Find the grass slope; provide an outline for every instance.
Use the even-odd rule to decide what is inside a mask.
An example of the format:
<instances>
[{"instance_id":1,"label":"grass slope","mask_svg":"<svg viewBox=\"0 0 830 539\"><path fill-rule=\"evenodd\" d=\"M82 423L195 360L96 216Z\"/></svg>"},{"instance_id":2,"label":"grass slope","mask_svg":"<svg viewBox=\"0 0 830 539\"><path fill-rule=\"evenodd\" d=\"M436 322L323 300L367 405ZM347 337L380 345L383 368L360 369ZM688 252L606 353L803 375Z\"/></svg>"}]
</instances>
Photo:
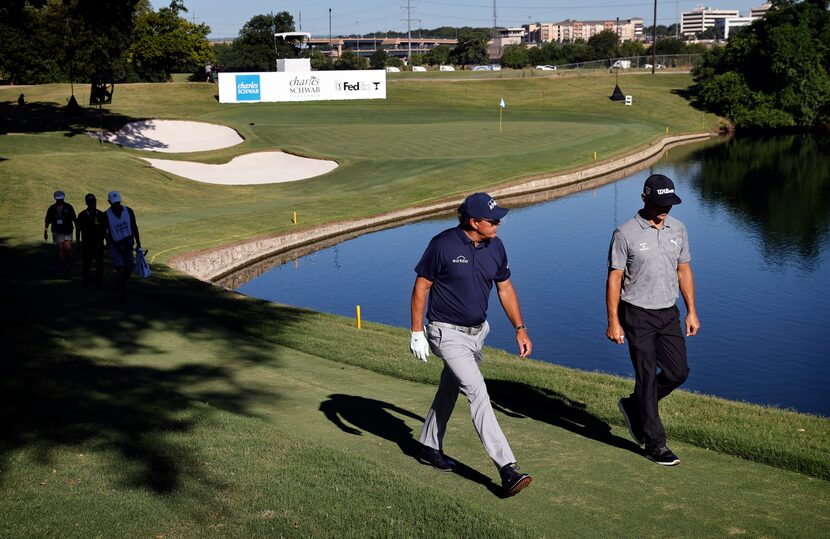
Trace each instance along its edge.
<instances>
[{"instance_id":1,"label":"grass slope","mask_svg":"<svg viewBox=\"0 0 830 539\"><path fill-rule=\"evenodd\" d=\"M137 152L101 146L81 132L98 121L94 114L68 124L57 107L67 90L58 86L24 88L30 107L23 117L13 104L18 89L0 89L0 111L7 119L0 142L0 294L4 359L0 366L0 524L8 536L310 536L467 537L637 535L692 537L726 535L825 537L830 531L830 421L821 418L678 392L662 405L669 436L685 463L673 470L647 463L627 439L614 401L630 390L630 380L522 360L492 349L484 368L496 410L522 464L536 479L517 499L497 496L496 474L473 431L462 401L448 429L447 452L464 464L459 474L445 475L415 463L411 455L441 367L436 360L424 365L408 357L406 331L369 323L358 332L347 319L249 300L158 267L153 280L134 284L130 304L116 305L108 291L84 293L76 282L54 280L54 247L39 242L42 215L54 189L63 188L78 208L84 192L120 188L139 215L144 243L167 258L180 252L288 229L295 207L304 225L372 214L499 183L506 180L586 164L594 150L613 154L646 144L665 131L696 131L702 118L674 92L688 84L688 76L627 77L623 86L643 107L608 106L608 76L462 82L393 82L388 102L220 107L205 84L134 85L119 88L105 121L114 128L126 120L153 117L198 119L233 125L249 139L238 147L186 157L213 162L276 145L301 153L338 159L342 166L327 176L291 184L249 187L214 187L160 174L136 158ZM497 96L505 96L509 109L505 133L497 135Z\"/></svg>"}]
</instances>

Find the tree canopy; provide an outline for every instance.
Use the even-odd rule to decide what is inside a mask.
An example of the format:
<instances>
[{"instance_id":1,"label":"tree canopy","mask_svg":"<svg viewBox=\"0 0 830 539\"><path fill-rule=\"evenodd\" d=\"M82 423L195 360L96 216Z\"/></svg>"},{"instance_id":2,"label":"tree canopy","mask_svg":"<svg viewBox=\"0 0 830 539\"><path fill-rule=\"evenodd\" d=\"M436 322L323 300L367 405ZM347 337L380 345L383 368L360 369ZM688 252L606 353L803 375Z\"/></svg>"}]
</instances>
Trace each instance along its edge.
<instances>
[{"instance_id":1,"label":"tree canopy","mask_svg":"<svg viewBox=\"0 0 830 539\"><path fill-rule=\"evenodd\" d=\"M158 11L144 10L138 14L132 34L132 41L128 53L128 60L140 80L153 81L168 81L175 66L202 66L215 60L214 52L207 38L210 28L203 24L193 24L179 15L187 11L182 4L174 1L169 6Z\"/></svg>"},{"instance_id":2,"label":"tree canopy","mask_svg":"<svg viewBox=\"0 0 830 539\"><path fill-rule=\"evenodd\" d=\"M773 7L764 18L757 20L739 34L731 38L726 47L715 49L705 54L702 63L693 71L701 104L708 110L725 116L739 129L815 128L830 125L830 14L827 0L773 0Z\"/></svg>"},{"instance_id":3,"label":"tree canopy","mask_svg":"<svg viewBox=\"0 0 830 539\"><path fill-rule=\"evenodd\" d=\"M183 0L172 0L168 7L154 11L148 0L7 0L0 5L0 76L18 84L35 84L73 80L82 81L168 80L172 69L201 65L214 57L207 38L211 28L189 22L179 15L187 12Z\"/></svg>"}]
</instances>

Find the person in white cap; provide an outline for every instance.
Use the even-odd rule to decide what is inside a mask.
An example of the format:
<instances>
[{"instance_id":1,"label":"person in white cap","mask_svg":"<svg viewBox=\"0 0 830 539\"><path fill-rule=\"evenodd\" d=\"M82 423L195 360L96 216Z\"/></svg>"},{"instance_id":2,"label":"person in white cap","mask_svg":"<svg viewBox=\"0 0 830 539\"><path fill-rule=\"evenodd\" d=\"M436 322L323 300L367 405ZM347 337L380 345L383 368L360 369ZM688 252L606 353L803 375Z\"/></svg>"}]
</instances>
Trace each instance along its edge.
<instances>
[{"instance_id":1,"label":"person in white cap","mask_svg":"<svg viewBox=\"0 0 830 539\"><path fill-rule=\"evenodd\" d=\"M137 250L141 248L139 232L134 212L131 208L122 205L122 199L119 191L112 191L107 194L110 207L106 212L107 222L107 244L112 261L116 271L116 288L119 298L123 301L126 297L126 285L134 268L133 244Z\"/></svg>"},{"instance_id":2,"label":"person in white cap","mask_svg":"<svg viewBox=\"0 0 830 539\"><path fill-rule=\"evenodd\" d=\"M65 202L65 193L59 189L53 195L55 202L48 208L45 219L44 241L48 241L48 232L51 224L52 239L57 247L59 267L58 272L58 277L71 276L72 237L76 218L75 210L69 203Z\"/></svg>"}]
</instances>

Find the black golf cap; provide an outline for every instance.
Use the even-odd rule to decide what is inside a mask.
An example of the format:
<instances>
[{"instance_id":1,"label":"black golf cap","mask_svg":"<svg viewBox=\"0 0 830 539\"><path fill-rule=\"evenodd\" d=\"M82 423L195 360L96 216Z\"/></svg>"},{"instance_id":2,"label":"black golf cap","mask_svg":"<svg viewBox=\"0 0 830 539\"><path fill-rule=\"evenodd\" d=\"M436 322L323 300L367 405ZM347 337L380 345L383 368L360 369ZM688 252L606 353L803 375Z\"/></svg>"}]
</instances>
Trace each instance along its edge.
<instances>
[{"instance_id":1,"label":"black golf cap","mask_svg":"<svg viewBox=\"0 0 830 539\"><path fill-rule=\"evenodd\" d=\"M484 219L502 219L508 213L509 209L500 207L495 200L489 194L480 192L470 195L465 199L460 208L460 212L465 218Z\"/></svg>"},{"instance_id":2,"label":"black golf cap","mask_svg":"<svg viewBox=\"0 0 830 539\"><path fill-rule=\"evenodd\" d=\"M647 199L653 203L660 206L670 206L679 204L683 201L676 195L674 185L671 179L664 175L660 174L653 174L647 178L644 185L643 192Z\"/></svg>"}]
</instances>

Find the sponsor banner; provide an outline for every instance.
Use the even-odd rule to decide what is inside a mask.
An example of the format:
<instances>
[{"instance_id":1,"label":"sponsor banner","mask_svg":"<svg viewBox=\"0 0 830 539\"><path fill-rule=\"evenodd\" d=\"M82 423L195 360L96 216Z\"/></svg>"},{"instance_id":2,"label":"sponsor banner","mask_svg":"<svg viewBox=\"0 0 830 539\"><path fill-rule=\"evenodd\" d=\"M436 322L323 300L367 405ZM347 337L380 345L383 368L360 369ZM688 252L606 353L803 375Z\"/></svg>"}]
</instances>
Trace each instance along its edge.
<instances>
[{"instance_id":1,"label":"sponsor banner","mask_svg":"<svg viewBox=\"0 0 830 539\"><path fill-rule=\"evenodd\" d=\"M367 99L386 99L386 70L360 70L356 71L275 72L245 73L219 73L219 102L224 103L289 102Z\"/></svg>"}]
</instances>

